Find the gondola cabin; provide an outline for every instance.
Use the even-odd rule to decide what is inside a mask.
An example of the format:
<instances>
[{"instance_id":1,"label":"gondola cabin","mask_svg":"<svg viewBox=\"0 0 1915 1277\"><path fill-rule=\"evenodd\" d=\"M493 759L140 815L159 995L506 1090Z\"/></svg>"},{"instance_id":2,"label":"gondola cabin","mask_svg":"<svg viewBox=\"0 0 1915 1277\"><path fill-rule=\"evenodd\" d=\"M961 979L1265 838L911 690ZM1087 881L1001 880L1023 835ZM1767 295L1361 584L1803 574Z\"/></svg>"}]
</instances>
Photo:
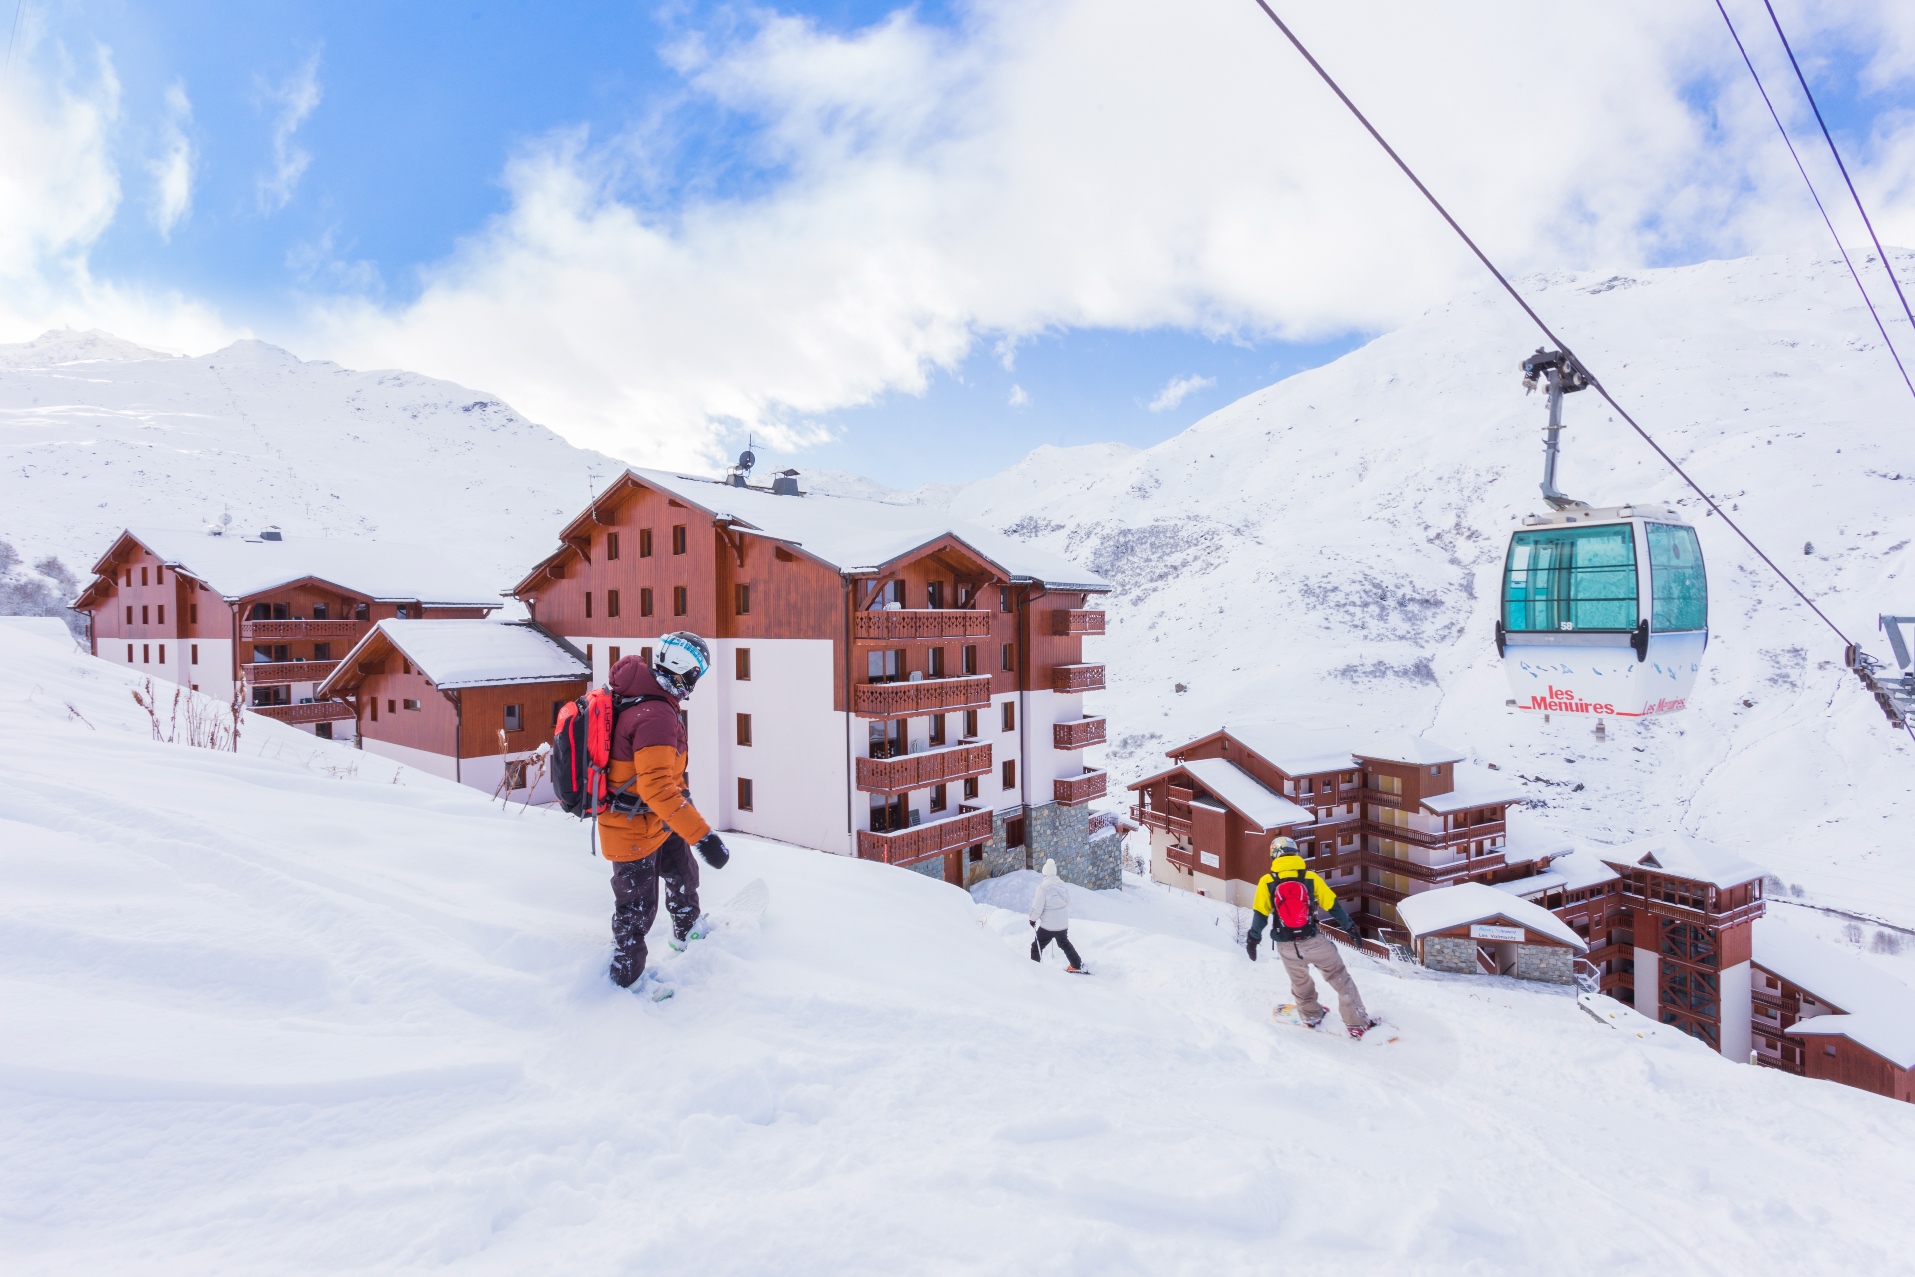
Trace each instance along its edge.
<instances>
[{"instance_id":1,"label":"gondola cabin","mask_svg":"<svg viewBox=\"0 0 1915 1277\"><path fill-rule=\"evenodd\" d=\"M1695 530L1673 508L1638 504L1607 508L1575 507L1525 518L1508 546L1496 639L1517 707L1525 711L1600 716L1637 717L1683 710L1696 680L1708 638L1706 573Z\"/></svg>"}]
</instances>

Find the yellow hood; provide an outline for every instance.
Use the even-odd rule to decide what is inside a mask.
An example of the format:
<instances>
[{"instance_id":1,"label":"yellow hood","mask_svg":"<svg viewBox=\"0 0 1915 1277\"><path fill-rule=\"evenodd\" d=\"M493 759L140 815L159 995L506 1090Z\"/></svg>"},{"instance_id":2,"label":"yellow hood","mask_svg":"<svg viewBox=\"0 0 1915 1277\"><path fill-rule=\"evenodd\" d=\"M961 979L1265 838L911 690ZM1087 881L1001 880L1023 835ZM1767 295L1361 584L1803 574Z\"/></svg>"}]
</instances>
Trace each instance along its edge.
<instances>
[{"instance_id":1,"label":"yellow hood","mask_svg":"<svg viewBox=\"0 0 1915 1277\"><path fill-rule=\"evenodd\" d=\"M1290 854L1276 856L1271 863L1271 872L1280 875L1287 875L1298 876L1306 872L1307 866L1305 861L1300 855Z\"/></svg>"}]
</instances>

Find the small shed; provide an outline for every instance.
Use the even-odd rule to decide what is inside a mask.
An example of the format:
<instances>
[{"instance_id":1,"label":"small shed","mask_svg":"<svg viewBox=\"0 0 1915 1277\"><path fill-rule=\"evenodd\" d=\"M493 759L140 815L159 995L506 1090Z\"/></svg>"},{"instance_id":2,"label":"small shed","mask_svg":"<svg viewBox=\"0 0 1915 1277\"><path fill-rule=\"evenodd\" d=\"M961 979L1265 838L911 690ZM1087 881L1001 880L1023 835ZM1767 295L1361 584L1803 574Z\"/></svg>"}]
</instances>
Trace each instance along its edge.
<instances>
[{"instance_id":1,"label":"small shed","mask_svg":"<svg viewBox=\"0 0 1915 1277\"><path fill-rule=\"evenodd\" d=\"M1516 978L1568 984L1574 982L1574 960L1588 951L1586 943L1564 922L1542 907L1487 884L1468 882L1406 896L1397 906L1399 917L1412 938L1412 948L1421 964L1434 970L1463 974L1511 975Z\"/></svg>"}]
</instances>

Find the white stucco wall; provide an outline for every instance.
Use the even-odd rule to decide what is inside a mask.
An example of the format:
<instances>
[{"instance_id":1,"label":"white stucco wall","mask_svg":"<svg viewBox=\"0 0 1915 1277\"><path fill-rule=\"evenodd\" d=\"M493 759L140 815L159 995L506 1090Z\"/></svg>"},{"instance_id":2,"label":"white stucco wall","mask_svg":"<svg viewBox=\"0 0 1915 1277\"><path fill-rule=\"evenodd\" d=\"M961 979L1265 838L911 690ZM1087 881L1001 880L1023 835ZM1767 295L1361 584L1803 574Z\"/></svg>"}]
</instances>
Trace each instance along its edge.
<instances>
[{"instance_id":1,"label":"white stucco wall","mask_svg":"<svg viewBox=\"0 0 1915 1277\"><path fill-rule=\"evenodd\" d=\"M847 715L833 709L833 645L829 640L767 639L713 640L714 668L690 699L694 771L694 801L719 829L732 829L826 851L845 853L851 849L846 803L849 762L846 741ZM739 778L753 781L753 810L741 812L737 805ZM752 715L752 745L737 744L737 714ZM736 679L736 650L751 650L751 680ZM861 754L867 747L865 728L852 722L852 747Z\"/></svg>"},{"instance_id":2,"label":"white stucco wall","mask_svg":"<svg viewBox=\"0 0 1915 1277\"><path fill-rule=\"evenodd\" d=\"M1637 945L1634 949L1634 970L1635 1010L1653 1019L1658 1018L1659 986L1658 956L1654 951Z\"/></svg>"},{"instance_id":3,"label":"white stucco wall","mask_svg":"<svg viewBox=\"0 0 1915 1277\"><path fill-rule=\"evenodd\" d=\"M457 779L455 760L449 755L439 754L389 742L366 738L363 743L364 752L376 754L424 772L451 780Z\"/></svg>"},{"instance_id":4,"label":"white stucco wall","mask_svg":"<svg viewBox=\"0 0 1915 1277\"><path fill-rule=\"evenodd\" d=\"M531 756L531 751L517 751L509 754L465 759L459 769L462 782L489 795L500 792L499 787L503 780L507 761L528 760ZM502 796L515 806L529 802L532 806L555 802L556 797L548 774L538 774L535 782L526 789L503 791ZM534 767L528 774L536 773L538 769Z\"/></svg>"},{"instance_id":5,"label":"white stucco wall","mask_svg":"<svg viewBox=\"0 0 1915 1277\"><path fill-rule=\"evenodd\" d=\"M1721 1016L1721 1051L1725 1058L1738 1063L1747 1063L1753 1043L1752 1014L1752 971L1750 962L1743 962L1720 972Z\"/></svg>"}]
</instances>

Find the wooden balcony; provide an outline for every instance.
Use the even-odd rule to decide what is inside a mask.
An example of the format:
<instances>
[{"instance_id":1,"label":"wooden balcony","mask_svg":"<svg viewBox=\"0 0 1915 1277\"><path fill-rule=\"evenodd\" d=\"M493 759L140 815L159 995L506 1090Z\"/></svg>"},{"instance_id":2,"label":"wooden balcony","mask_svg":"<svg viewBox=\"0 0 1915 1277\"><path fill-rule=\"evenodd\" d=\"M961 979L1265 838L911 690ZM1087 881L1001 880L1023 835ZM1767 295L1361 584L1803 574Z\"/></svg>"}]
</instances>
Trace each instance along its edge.
<instances>
[{"instance_id":1,"label":"wooden balcony","mask_svg":"<svg viewBox=\"0 0 1915 1277\"><path fill-rule=\"evenodd\" d=\"M1057 610L1052 613L1052 633L1056 636L1100 636L1106 634L1106 615L1102 610Z\"/></svg>"},{"instance_id":2,"label":"wooden balcony","mask_svg":"<svg viewBox=\"0 0 1915 1277\"><path fill-rule=\"evenodd\" d=\"M1133 806L1131 810L1132 819L1141 826L1180 836L1189 836L1191 829L1191 821L1187 818L1177 817L1159 810Z\"/></svg>"},{"instance_id":3,"label":"wooden balcony","mask_svg":"<svg viewBox=\"0 0 1915 1277\"><path fill-rule=\"evenodd\" d=\"M288 619L284 620L246 620L241 622L240 635L242 641L265 640L291 641L344 639L357 641L371 626L372 622L343 619Z\"/></svg>"},{"instance_id":4,"label":"wooden balcony","mask_svg":"<svg viewBox=\"0 0 1915 1277\"><path fill-rule=\"evenodd\" d=\"M993 768L992 749L989 744L961 744L956 746L886 758L856 758L856 787L859 791L892 794L924 789L933 785L988 774Z\"/></svg>"},{"instance_id":5,"label":"wooden balcony","mask_svg":"<svg viewBox=\"0 0 1915 1277\"><path fill-rule=\"evenodd\" d=\"M323 682L340 665L339 661L246 662L240 666L243 680L249 685L261 685Z\"/></svg>"},{"instance_id":6,"label":"wooden balcony","mask_svg":"<svg viewBox=\"0 0 1915 1277\"><path fill-rule=\"evenodd\" d=\"M1105 665L1098 664L1075 664L1054 666L1052 673L1052 691L1060 693L1078 693L1105 690Z\"/></svg>"},{"instance_id":7,"label":"wooden balcony","mask_svg":"<svg viewBox=\"0 0 1915 1277\"><path fill-rule=\"evenodd\" d=\"M353 720L355 716L352 707L345 702L333 700L306 704L296 704L272 706L246 706L247 711L288 724L303 724Z\"/></svg>"},{"instance_id":8,"label":"wooden balcony","mask_svg":"<svg viewBox=\"0 0 1915 1277\"><path fill-rule=\"evenodd\" d=\"M1393 808L1401 808L1406 804L1403 795L1399 793L1392 793L1383 790L1365 787L1360 790L1361 800L1366 803L1373 803Z\"/></svg>"},{"instance_id":9,"label":"wooden balcony","mask_svg":"<svg viewBox=\"0 0 1915 1277\"><path fill-rule=\"evenodd\" d=\"M957 816L893 832L880 833L863 830L857 832L858 857L896 865L905 865L990 840L993 830L993 819L990 811L962 810Z\"/></svg>"},{"instance_id":10,"label":"wooden balcony","mask_svg":"<svg viewBox=\"0 0 1915 1277\"><path fill-rule=\"evenodd\" d=\"M1102 717L1084 717L1077 719L1053 724L1053 745L1055 749L1069 751L1104 744L1106 740L1106 720Z\"/></svg>"},{"instance_id":11,"label":"wooden balcony","mask_svg":"<svg viewBox=\"0 0 1915 1277\"><path fill-rule=\"evenodd\" d=\"M1055 778L1053 782L1053 797L1057 803L1074 806L1104 796L1107 790L1107 773L1102 770L1086 769L1081 775Z\"/></svg>"},{"instance_id":12,"label":"wooden balcony","mask_svg":"<svg viewBox=\"0 0 1915 1277\"><path fill-rule=\"evenodd\" d=\"M908 641L988 638L992 632L992 612L960 609L895 609L857 612L854 618L854 639L861 641L895 642Z\"/></svg>"},{"instance_id":13,"label":"wooden balcony","mask_svg":"<svg viewBox=\"0 0 1915 1277\"><path fill-rule=\"evenodd\" d=\"M991 678L986 675L940 679L858 684L853 687L853 710L856 717L884 719L911 717L956 710L989 708Z\"/></svg>"}]
</instances>

